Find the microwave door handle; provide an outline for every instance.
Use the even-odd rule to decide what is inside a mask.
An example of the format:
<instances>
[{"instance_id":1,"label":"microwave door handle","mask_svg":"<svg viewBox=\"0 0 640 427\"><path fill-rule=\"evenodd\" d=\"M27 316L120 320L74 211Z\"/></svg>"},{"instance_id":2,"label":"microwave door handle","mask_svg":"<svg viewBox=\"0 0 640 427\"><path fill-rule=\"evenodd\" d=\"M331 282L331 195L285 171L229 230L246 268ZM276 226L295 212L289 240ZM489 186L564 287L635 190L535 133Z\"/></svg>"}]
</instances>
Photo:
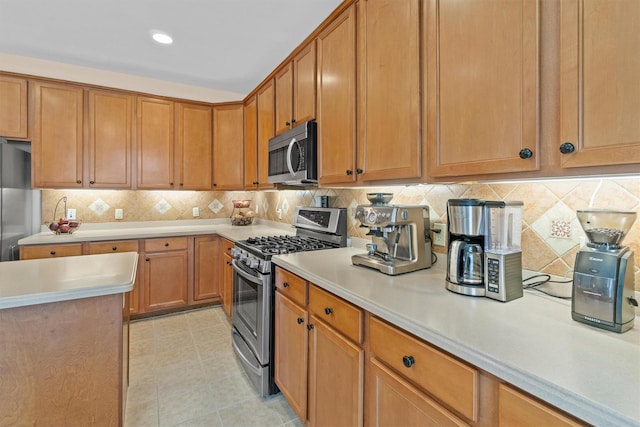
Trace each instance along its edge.
<instances>
[{"instance_id":1,"label":"microwave door handle","mask_svg":"<svg viewBox=\"0 0 640 427\"><path fill-rule=\"evenodd\" d=\"M292 137L292 139L288 146L286 159L287 157L287 167L291 175L294 176L296 172L293 169L291 161L291 154L293 147L293 145L297 143L296 139Z\"/></svg>"}]
</instances>

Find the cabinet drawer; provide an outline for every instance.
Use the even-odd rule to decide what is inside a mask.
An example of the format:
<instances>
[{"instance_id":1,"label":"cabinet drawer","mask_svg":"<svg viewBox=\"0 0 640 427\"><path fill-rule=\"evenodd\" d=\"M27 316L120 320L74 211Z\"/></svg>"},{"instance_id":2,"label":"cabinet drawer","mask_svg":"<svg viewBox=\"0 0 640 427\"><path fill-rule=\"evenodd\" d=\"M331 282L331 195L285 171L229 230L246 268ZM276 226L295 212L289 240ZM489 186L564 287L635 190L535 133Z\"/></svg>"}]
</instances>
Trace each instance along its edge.
<instances>
[{"instance_id":1,"label":"cabinet drawer","mask_svg":"<svg viewBox=\"0 0 640 427\"><path fill-rule=\"evenodd\" d=\"M362 343L363 337L363 311L338 297L323 290L314 285L309 285L309 310L315 315L353 341L358 343Z\"/></svg>"},{"instance_id":2,"label":"cabinet drawer","mask_svg":"<svg viewBox=\"0 0 640 427\"><path fill-rule=\"evenodd\" d=\"M188 246L188 241L187 237L175 237L173 238L166 238L148 239L144 241L145 252L157 252L175 250L186 250Z\"/></svg>"},{"instance_id":3,"label":"cabinet drawer","mask_svg":"<svg viewBox=\"0 0 640 427\"><path fill-rule=\"evenodd\" d=\"M429 393L465 417L470 420L477 421L478 409L478 389L479 375L477 370L459 361L439 350L413 337L406 333L371 316L369 324L370 350L381 360L403 376Z\"/></svg>"},{"instance_id":4,"label":"cabinet drawer","mask_svg":"<svg viewBox=\"0 0 640 427\"><path fill-rule=\"evenodd\" d=\"M532 398L504 384L500 384L498 393L499 397L498 404L498 422L500 426L516 426L523 427L546 426L578 426L583 425L576 422L566 416L559 411Z\"/></svg>"},{"instance_id":5,"label":"cabinet drawer","mask_svg":"<svg viewBox=\"0 0 640 427\"><path fill-rule=\"evenodd\" d=\"M93 242L89 243L88 250L88 254L102 254L109 253L132 252L138 252L139 248L138 240L124 240L122 241L98 242Z\"/></svg>"},{"instance_id":6,"label":"cabinet drawer","mask_svg":"<svg viewBox=\"0 0 640 427\"><path fill-rule=\"evenodd\" d=\"M76 244L54 245L21 246L21 260L61 257L72 256L78 256L82 255L82 246L81 242Z\"/></svg>"},{"instance_id":7,"label":"cabinet drawer","mask_svg":"<svg viewBox=\"0 0 640 427\"><path fill-rule=\"evenodd\" d=\"M277 266L275 274L276 282L275 280L277 290L290 299L303 306L306 306L308 299L307 283L304 279L278 267Z\"/></svg>"}]
</instances>

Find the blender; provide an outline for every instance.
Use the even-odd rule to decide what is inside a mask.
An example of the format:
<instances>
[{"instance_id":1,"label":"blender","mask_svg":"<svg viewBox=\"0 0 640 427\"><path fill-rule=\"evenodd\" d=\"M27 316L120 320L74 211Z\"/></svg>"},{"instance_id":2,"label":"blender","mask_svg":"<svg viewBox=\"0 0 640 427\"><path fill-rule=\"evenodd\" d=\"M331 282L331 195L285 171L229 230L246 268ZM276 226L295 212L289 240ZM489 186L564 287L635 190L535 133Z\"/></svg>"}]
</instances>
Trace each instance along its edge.
<instances>
[{"instance_id":1,"label":"blender","mask_svg":"<svg viewBox=\"0 0 640 427\"><path fill-rule=\"evenodd\" d=\"M506 302L523 296L521 236L522 232L523 201L487 201L484 208L485 212L485 296L499 301Z\"/></svg>"},{"instance_id":2,"label":"blender","mask_svg":"<svg viewBox=\"0 0 640 427\"><path fill-rule=\"evenodd\" d=\"M634 296L634 253L621 243L635 221L637 214L632 211L619 211L599 209L577 210L577 217L588 239L587 244L577 254L574 268L572 298L572 319L596 327L620 333L632 328L635 315L635 308L638 304Z\"/></svg>"}]
</instances>

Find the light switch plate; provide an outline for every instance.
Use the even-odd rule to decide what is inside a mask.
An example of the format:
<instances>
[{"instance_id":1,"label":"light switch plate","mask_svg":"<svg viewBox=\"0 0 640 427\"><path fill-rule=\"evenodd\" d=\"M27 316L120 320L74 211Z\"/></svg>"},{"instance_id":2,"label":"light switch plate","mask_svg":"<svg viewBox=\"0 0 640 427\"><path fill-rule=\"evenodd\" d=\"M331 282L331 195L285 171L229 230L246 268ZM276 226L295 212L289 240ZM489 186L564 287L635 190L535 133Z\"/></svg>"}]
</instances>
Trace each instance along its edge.
<instances>
[{"instance_id":1,"label":"light switch plate","mask_svg":"<svg viewBox=\"0 0 640 427\"><path fill-rule=\"evenodd\" d=\"M443 223L434 223L433 226L433 243L434 245L445 246L446 242L446 225Z\"/></svg>"},{"instance_id":2,"label":"light switch plate","mask_svg":"<svg viewBox=\"0 0 640 427\"><path fill-rule=\"evenodd\" d=\"M192 211L193 217L199 217L199 208L197 207L193 207Z\"/></svg>"},{"instance_id":3,"label":"light switch plate","mask_svg":"<svg viewBox=\"0 0 640 427\"><path fill-rule=\"evenodd\" d=\"M123 209L119 208L116 208L115 211L115 218L116 220L120 220L123 219Z\"/></svg>"},{"instance_id":4,"label":"light switch plate","mask_svg":"<svg viewBox=\"0 0 640 427\"><path fill-rule=\"evenodd\" d=\"M76 209L67 209L67 214L66 219L71 220L75 220L76 218Z\"/></svg>"}]
</instances>

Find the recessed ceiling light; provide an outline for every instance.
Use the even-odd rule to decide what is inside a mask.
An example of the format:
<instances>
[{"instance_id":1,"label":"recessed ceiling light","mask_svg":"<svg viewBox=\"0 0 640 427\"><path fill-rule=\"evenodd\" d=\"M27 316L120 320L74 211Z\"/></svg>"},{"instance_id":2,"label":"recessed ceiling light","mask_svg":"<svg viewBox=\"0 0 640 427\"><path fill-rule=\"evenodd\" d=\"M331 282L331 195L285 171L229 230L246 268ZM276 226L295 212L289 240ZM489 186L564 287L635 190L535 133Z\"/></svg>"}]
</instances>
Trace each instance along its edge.
<instances>
[{"instance_id":1,"label":"recessed ceiling light","mask_svg":"<svg viewBox=\"0 0 640 427\"><path fill-rule=\"evenodd\" d=\"M168 44L172 44L173 42L173 38L169 35L166 33L160 31L154 30L152 30L151 33L153 39L158 43L167 45Z\"/></svg>"}]
</instances>

